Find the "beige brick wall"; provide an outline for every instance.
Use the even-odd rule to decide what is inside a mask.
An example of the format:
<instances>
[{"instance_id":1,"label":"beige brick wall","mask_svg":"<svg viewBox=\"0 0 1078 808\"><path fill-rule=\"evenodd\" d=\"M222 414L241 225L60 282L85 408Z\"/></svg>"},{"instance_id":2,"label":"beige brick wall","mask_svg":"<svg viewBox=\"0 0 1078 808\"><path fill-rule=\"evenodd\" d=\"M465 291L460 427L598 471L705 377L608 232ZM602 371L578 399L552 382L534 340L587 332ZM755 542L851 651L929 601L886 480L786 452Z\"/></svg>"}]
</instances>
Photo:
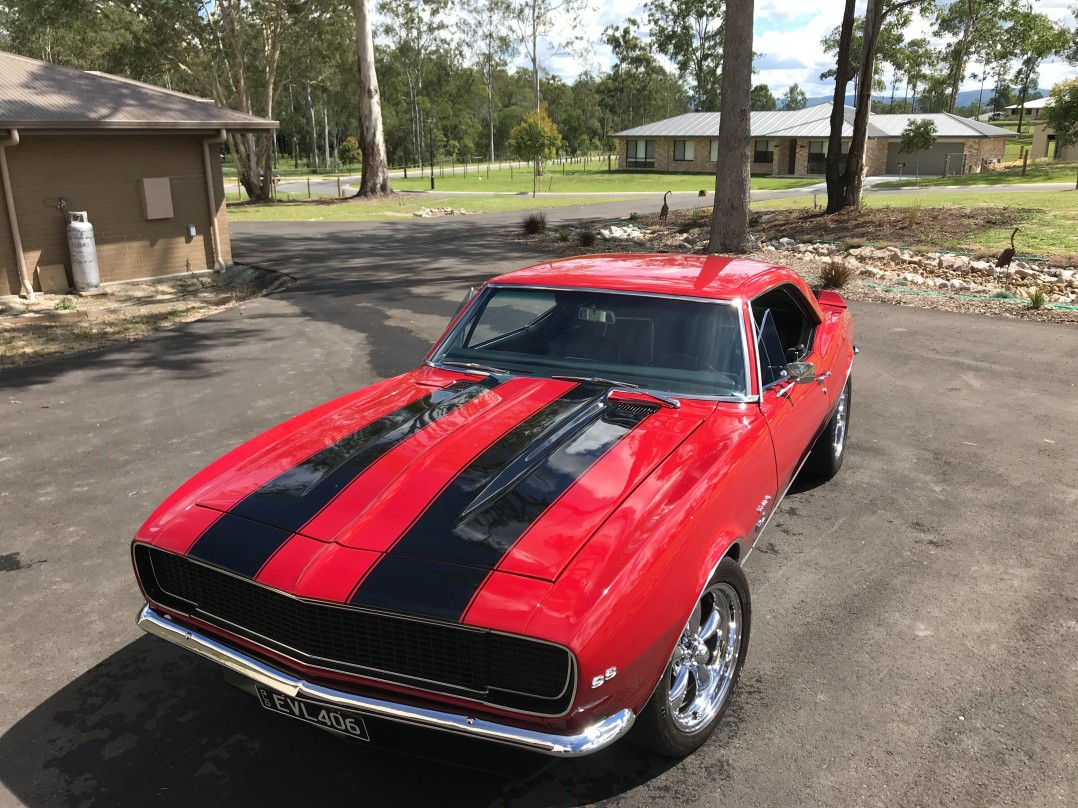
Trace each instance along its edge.
<instances>
[{"instance_id":1,"label":"beige brick wall","mask_svg":"<svg viewBox=\"0 0 1078 808\"><path fill-rule=\"evenodd\" d=\"M963 146L964 158L963 173L979 173L983 166L983 160L987 159L999 161L1003 160L1006 144L1006 137L984 138L968 139L964 141Z\"/></svg>"},{"instance_id":2,"label":"beige brick wall","mask_svg":"<svg viewBox=\"0 0 1078 808\"><path fill-rule=\"evenodd\" d=\"M869 138L866 143L865 166L865 176L877 176L886 174L887 161L889 146L889 141L883 138Z\"/></svg>"},{"instance_id":3,"label":"beige brick wall","mask_svg":"<svg viewBox=\"0 0 1078 808\"><path fill-rule=\"evenodd\" d=\"M20 146L7 149L16 209L28 271L32 274L39 267L63 265L71 272L64 220L55 205L62 196L71 210L85 210L94 228L102 282L110 282L204 270L213 266L210 220L207 205L201 141L205 134L45 135L24 132ZM142 177L170 177L174 210L173 218L147 221L143 216L140 187ZM11 247L0 246L5 271L0 276L0 295L19 292ZM219 161L214 150L216 198L219 202L218 219L226 261L230 260ZM11 244L11 232L4 214L0 239ZM187 224L194 224L198 234L189 241L186 235Z\"/></svg>"},{"instance_id":4,"label":"beige brick wall","mask_svg":"<svg viewBox=\"0 0 1078 808\"><path fill-rule=\"evenodd\" d=\"M674 138L655 138L655 172L714 174L717 162L710 160L712 138L694 138L694 159L690 161L678 161L673 159L674 149ZM751 163L750 170L753 174L772 174L773 167L771 163ZM626 140L618 139L618 168L626 169ZM750 146L745 159L752 159L754 144L750 140Z\"/></svg>"}]
</instances>

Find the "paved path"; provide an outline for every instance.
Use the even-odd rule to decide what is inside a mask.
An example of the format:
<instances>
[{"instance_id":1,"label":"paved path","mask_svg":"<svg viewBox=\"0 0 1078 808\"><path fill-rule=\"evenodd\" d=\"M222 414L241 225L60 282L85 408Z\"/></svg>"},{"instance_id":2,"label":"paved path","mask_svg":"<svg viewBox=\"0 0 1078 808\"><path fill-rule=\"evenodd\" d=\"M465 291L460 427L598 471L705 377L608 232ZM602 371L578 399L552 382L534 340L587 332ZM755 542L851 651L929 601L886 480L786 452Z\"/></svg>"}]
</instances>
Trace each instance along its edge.
<instances>
[{"instance_id":1,"label":"paved path","mask_svg":"<svg viewBox=\"0 0 1078 808\"><path fill-rule=\"evenodd\" d=\"M1073 442L1078 431L1078 329L855 302L859 343L849 455L834 483L790 495L747 565L755 609L752 643L740 691L723 725L706 748L681 764L654 760L625 744L587 760L549 763L422 733L409 737L412 751L500 770L500 776L348 744L271 715L223 684L216 668L136 630L132 621L140 599L130 571L127 540L169 490L236 442L331 397L415 365L469 284L542 256L496 235L515 216L367 224L234 224L235 255L294 274L299 282L283 293L132 344L1 374L0 503L0 806L145 806L361 804L375 806L888 806L1070 806L1078 804L1077 546L1072 533L1078 489ZM551 217L564 222L574 211L559 208Z\"/></svg>"}]
</instances>

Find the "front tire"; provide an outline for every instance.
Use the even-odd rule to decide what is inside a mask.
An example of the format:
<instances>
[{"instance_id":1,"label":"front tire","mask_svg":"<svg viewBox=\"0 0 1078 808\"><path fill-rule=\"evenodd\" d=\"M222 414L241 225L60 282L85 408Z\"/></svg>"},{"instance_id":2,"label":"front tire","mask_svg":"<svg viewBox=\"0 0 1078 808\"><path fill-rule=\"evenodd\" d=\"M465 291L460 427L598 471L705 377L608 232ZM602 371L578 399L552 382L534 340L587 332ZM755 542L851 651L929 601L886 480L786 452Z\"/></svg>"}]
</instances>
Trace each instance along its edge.
<instances>
[{"instance_id":1,"label":"front tire","mask_svg":"<svg viewBox=\"0 0 1078 808\"><path fill-rule=\"evenodd\" d=\"M747 580L738 563L727 557L719 565L697 602L686 623L670 661L649 701L636 723L632 737L638 744L666 757L684 758L706 742L725 713L739 677L747 651L751 624L751 604Z\"/></svg>"},{"instance_id":2,"label":"front tire","mask_svg":"<svg viewBox=\"0 0 1078 808\"><path fill-rule=\"evenodd\" d=\"M852 402L852 377L850 377L843 388L835 411L815 443L805 463L803 471L808 476L819 481L828 481L837 475L842 466L848 434L849 420Z\"/></svg>"}]
</instances>

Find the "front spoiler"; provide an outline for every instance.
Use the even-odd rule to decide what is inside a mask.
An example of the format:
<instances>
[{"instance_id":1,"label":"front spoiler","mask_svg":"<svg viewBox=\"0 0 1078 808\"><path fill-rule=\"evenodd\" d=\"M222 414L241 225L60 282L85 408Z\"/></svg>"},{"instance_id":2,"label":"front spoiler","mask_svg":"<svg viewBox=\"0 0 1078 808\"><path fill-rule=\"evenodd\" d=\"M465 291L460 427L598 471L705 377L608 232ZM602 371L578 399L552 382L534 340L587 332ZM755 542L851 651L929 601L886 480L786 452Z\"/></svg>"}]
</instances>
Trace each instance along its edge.
<instances>
[{"instance_id":1,"label":"front spoiler","mask_svg":"<svg viewBox=\"0 0 1078 808\"><path fill-rule=\"evenodd\" d=\"M573 735L559 735L518 728L463 715L375 699L317 685L295 677L193 630L179 626L147 605L138 613L137 624L143 630L180 646L266 687L292 697L304 697L368 715L426 728L451 732L558 757L577 757L597 752L622 737L634 723L635 714L627 708Z\"/></svg>"}]
</instances>

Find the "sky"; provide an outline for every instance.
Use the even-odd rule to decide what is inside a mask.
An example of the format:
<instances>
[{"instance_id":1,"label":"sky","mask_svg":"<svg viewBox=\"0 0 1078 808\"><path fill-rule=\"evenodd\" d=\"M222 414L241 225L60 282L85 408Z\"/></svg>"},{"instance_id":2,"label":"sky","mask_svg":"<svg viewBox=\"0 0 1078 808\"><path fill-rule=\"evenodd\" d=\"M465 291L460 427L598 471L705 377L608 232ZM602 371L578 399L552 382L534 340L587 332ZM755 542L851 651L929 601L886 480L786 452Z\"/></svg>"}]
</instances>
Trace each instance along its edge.
<instances>
[{"instance_id":1,"label":"sky","mask_svg":"<svg viewBox=\"0 0 1078 808\"><path fill-rule=\"evenodd\" d=\"M754 83L766 83L777 98L793 83L798 83L809 97L830 95L834 88L833 82L821 81L818 75L834 66L832 59L825 54L820 44L822 37L841 22L843 4L841 0L755 0L754 50L762 55L755 63ZM586 68L589 58L594 69L608 70L613 61L609 47L599 41L606 25L623 25L626 18L633 17L645 23L644 3L635 1L592 0L591 12L582 13L583 35L593 44L591 56L583 59L570 53L548 53L542 64L546 69L569 82ZM1076 20L1071 10L1077 0L1032 0L1037 10L1073 28ZM1047 88L1064 79L1078 75L1078 68L1055 58L1040 68L1041 86ZM931 25L924 19L916 18L907 38L924 36L932 40ZM978 82L968 80L961 89L977 89ZM858 11L863 13L863 2L859 2Z\"/></svg>"}]
</instances>

